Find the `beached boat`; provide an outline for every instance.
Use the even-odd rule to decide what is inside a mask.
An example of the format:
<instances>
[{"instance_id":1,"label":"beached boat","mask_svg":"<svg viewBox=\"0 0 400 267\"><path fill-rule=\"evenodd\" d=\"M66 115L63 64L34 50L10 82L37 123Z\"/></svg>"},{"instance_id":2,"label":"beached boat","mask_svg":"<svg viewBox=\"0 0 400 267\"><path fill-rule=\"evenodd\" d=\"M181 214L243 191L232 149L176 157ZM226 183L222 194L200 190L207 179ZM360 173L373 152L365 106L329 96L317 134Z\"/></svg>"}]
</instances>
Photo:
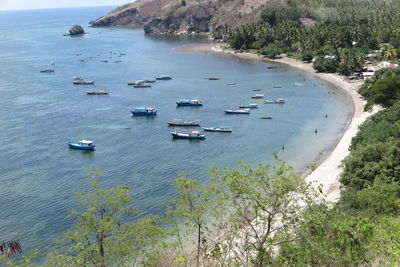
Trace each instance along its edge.
<instances>
[{"instance_id":1,"label":"beached boat","mask_svg":"<svg viewBox=\"0 0 400 267\"><path fill-rule=\"evenodd\" d=\"M159 80L170 80L173 78L169 75L164 75L166 74L162 75L159 75L154 79Z\"/></svg>"},{"instance_id":2,"label":"beached boat","mask_svg":"<svg viewBox=\"0 0 400 267\"><path fill-rule=\"evenodd\" d=\"M264 119L272 119L272 117L270 116L262 116L259 118Z\"/></svg>"},{"instance_id":3,"label":"beached boat","mask_svg":"<svg viewBox=\"0 0 400 267\"><path fill-rule=\"evenodd\" d=\"M206 127L202 128L206 131L219 132L232 132L232 128L230 127L223 126L219 127Z\"/></svg>"},{"instance_id":4,"label":"beached boat","mask_svg":"<svg viewBox=\"0 0 400 267\"><path fill-rule=\"evenodd\" d=\"M242 109L246 108L247 109L254 109L258 108L258 105L256 104L250 104L246 105L240 105L239 108Z\"/></svg>"},{"instance_id":5,"label":"beached boat","mask_svg":"<svg viewBox=\"0 0 400 267\"><path fill-rule=\"evenodd\" d=\"M136 108L132 111L131 112L133 116L153 116L157 115L157 110L155 108L151 107L146 107L148 108L143 107L139 107L137 108Z\"/></svg>"},{"instance_id":6,"label":"beached boat","mask_svg":"<svg viewBox=\"0 0 400 267\"><path fill-rule=\"evenodd\" d=\"M69 148L81 150L87 150L91 151L95 149L95 145L94 145L93 141L87 140L82 140L77 143L69 142L67 142Z\"/></svg>"},{"instance_id":7,"label":"beached boat","mask_svg":"<svg viewBox=\"0 0 400 267\"><path fill-rule=\"evenodd\" d=\"M44 73L51 73L56 72L52 69L48 68L49 69L42 70L39 72Z\"/></svg>"},{"instance_id":8,"label":"beached boat","mask_svg":"<svg viewBox=\"0 0 400 267\"><path fill-rule=\"evenodd\" d=\"M253 99L259 99L264 98L264 94L257 94L251 97Z\"/></svg>"},{"instance_id":9,"label":"beached boat","mask_svg":"<svg viewBox=\"0 0 400 267\"><path fill-rule=\"evenodd\" d=\"M74 77L74 79L73 84L77 85L84 84L82 85L94 84L94 80L85 80L81 77Z\"/></svg>"},{"instance_id":10,"label":"beached boat","mask_svg":"<svg viewBox=\"0 0 400 267\"><path fill-rule=\"evenodd\" d=\"M279 99L275 100L267 100L263 102L266 104L284 104L285 102L285 100L283 99Z\"/></svg>"},{"instance_id":11,"label":"beached boat","mask_svg":"<svg viewBox=\"0 0 400 267\"><path fill-rule=\"evenodd\" d=\"M173 120L168 122L168 125L171 126L200 126L200 122L201 122L200 120L192 121L187 121L180 119L175 119Z\"/></svg>"},{"instance_id":12,"label":"beached boat","mask_svg":"<svg viewBox=\"0 0 400 267\"><path fill-rule=\"evenodd\" d=\"M231 110L225 110L225 114L250 114L250 109L245 108L247 109Z\"/></svg>"},{"instance_id":13,"label":"beached boat","mask_svg":"<svg viewBox=\"0 0 400 267\"><path fill-rule=\"evenodd\" d=\"M183 139L198 140L203 140L205 139L205 135L200 133L200 131L193 130L187 131L183 131L175 130L170 132L174 139L175 138Z\"/></svg>"},{"instance_id":14,"label":"beached boat","mask_svg":"<svg viewBox=\"0 0 400 267\"><path fill-rule=\"evenodd\" d=\"M108 91L104 90L91 90L86 92L88 96L89 95L108 95L109 93Z\"/></svg>"},{"instance_id":15,"label":"beached boat","mask_svg":"<svg viewBox=\"0 0 400 267\"><path fill-rule=\"evenodd\" d=\"M203 106L203 104L200 100L196 99L181 99L177 101L176 102L177 106Z\"/></svg>"}]
</instances>

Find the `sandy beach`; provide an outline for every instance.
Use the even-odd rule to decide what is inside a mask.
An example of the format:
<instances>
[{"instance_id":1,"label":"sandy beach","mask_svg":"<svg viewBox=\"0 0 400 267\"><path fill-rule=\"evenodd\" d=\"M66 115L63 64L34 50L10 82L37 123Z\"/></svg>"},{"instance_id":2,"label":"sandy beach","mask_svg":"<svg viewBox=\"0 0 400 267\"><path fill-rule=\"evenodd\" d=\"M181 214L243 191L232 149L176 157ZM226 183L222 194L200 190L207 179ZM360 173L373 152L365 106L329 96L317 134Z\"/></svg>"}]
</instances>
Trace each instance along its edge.
<instances>
[{"instance_id":1,"label":"sandy beach","mask_svg":"<svg viewBox=\"0 0 400 267\"><path fill-rule=\"evenodd\" d=\"M311 182L316 186L322 184L323 188L323 193L329 201L336 201L340 196L340 185L339 178L342 171L340 166L342 161L349 153L348 149L351 143L351 139L357 134L359 126L369 117L378 111L377 107L371 112L364 112L363 109L366 102L362 98L358 93L358 88L362 85L363 81L350 81L345 77L335 73L317 73L313 68L311 64L288 58L277 59L275 60L267 59L257 55L249 53L236 53L235 51L224 49L219 45L208 43L186 47L179 50L183 52L223 53L242 58L259 60L263 62L273 62L285 64L317 77L333 85L347 94L352 101L353 105L353 114L342 136L334 148L324 158L318 165L316 169L306 177L307 181Z\"/></svg>"}]
</instances>

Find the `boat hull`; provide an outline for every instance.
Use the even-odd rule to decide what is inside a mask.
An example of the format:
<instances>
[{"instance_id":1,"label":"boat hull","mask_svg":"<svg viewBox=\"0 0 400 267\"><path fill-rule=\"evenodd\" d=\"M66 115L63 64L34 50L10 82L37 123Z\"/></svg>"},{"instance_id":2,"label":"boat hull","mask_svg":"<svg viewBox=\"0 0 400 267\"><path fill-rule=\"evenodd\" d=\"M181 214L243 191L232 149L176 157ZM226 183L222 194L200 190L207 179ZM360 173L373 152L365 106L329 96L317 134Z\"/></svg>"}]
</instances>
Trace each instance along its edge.
<instances>
[{"instance_id":1,"label":"boat hull","mask_svg":"<svg viewBox=\"0 0 400 267\"><path fill-rule=\"evenodd\" d=\"M177 106L193 106L197 107L202 106L204 105L201 103L181 103L177 102L177 104L176 102Z\"/></svg>"},{"instance_id":2,"label":"boat hull","mask_svg":"<svg viewBox=\"0 0 400 267\"><path fill-rule=\"evenodd\" d=\"M203 127L204 131L217 132L222 132L231 133L232 131L232 129L227 129L211 128L204 128Z\"/></svg>"},{"instance_id":3,"label":"boat hull","mask_svg":"<svg viewBox=\"0 0 400 267\"><path fill-rule=\"evenodd\" d=\"M149 112L137 112L131 111L132 115L135 116L153 116L157 115L157 112L147 113Z\"/></svg>"},{"instance_id":4,"label":"boat hull","mask_svg":"<svg viewBox=\"0 0 400 267\"><path fill-rule=\"evenodd\" d=\"M171 132L171 136L172 134L173 138L180 139L197 140L205 140L205 135L201 135L197 136L181 134L177 133Z\"/></svg>"},{"instance_id":5,"label":"boat hull","mask_svg":"<svg viewBox=\"0 0 400 267\"><path fill-rule=\"evenodd\" d=\"M95 145L90 146L86 146L74 143L69 142L66 144L70 147L69 148L73 149L82 150L91 151L95 150Z\"/></svg>"},{"instance_id":6,"label":"boat hull","mask_svg":"<svg viewBox=\"0 0 400 267\"><path fill-rule=\"evenodd\" d=\"M200 126L200 123L189 123L191 124L187 123L188 124L182 123L178 123L168 122L168 125L171 126Z\"/></svg>"}]
</instances>

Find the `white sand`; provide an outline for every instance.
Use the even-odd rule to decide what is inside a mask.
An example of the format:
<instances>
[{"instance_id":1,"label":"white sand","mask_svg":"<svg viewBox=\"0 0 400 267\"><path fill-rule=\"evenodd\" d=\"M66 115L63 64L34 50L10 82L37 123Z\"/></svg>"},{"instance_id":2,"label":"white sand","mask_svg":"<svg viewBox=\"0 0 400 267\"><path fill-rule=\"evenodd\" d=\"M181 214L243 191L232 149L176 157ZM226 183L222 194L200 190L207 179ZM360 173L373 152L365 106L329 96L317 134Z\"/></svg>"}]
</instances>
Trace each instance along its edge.
<instances>
[{"instance_id":1,"label":"white sand","mask_svg":"<svg viewBox=\"0 0 400 267\"><path fill-rule=\"evenodd\" d=\"M350 122L344 132L342 137L337 144L334 149L330 152L329 156L324 159L313 172L306 177L307 181L311 182L316 186L322 184L323 188L323 193L328 201L337 201L340 195L340 185L339 178L342 171L340 166L342 161L349 153L349 148L351 143L351 139L357 134L359 126L369 117L379 110L376 106L372 112L363 112L365 102L357 92L358 88L362 85L362 81L350 81L343 76L333 73L316 73L311 64L287 58L272 60L263 58L257 55L249 53L236 53L231 50L224 50L220 46L212 44L201 44L181 49L180 51L185 52L207 52L224 53L243 58L261 60L261 61L282 63L299 69L332 84L346 93L352 100L354 107L354 112Z\"/></svg>"}]
</instances>

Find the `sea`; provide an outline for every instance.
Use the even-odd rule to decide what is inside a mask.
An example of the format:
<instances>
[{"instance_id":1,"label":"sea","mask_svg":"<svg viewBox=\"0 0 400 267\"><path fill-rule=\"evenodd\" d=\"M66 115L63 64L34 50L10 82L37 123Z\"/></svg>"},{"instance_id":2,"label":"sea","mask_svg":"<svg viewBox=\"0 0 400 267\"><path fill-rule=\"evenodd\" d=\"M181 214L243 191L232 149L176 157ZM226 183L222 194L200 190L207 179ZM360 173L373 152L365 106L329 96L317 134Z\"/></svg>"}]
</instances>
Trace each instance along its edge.
<instances>
[{"instance_id":1,"label":"sea","mask_svg":"<svg viewBox=\"0 0 400 267\"><path fill-rule=\"evenodd\" d=\"M236 170L243 163L253 165L272 162L274 151L300 174L305 168L330 151L340 139L352 113L352 103L344 93L323 81L288 66L243 59L223 54L209 53L185 53L178 51L184 47L211 41L205 37L193 36L145 35L142 29L89 28L89 22L111 11L115 7L93 7L0 12L0 116L0 194L2 201L0 208L0 242L18 240L26 251L37 248L42 250L53 245L53 239L61 237L75 222L68 215L69 210L76 208L75 193L89 189L88 176L91 171L98 170L104 174L98 181L106 188L120 184L129 186L132 190L133 204L140 212L131 218L133 220L148 214L163 215L170 200L177 197L175 178L182 174L209 184L208 172L211 166ZM206 132L206 141L177 140L172 138L167 122L173 119L200 120L203 127L231 126L233 133ZM170 74L173 80L156 82L149 88L134 88L128 85L128 81L154 77L159 74ZM92 139L96 145L96 151L86 152L69 149L66 142ZM250 115L224 115L224 109L237 109L239 105L257 103L260 108L252 110ZM155 107L159 114L152 118L132 117L131 112L136 107ZM204 107L177 107L175 101L182 98L198 99L204 102ZM265 94L265 99L286 99L284 105L269 105L250 97L257 93ZM74 24L81 24L88 33L80 37L64 36ZM94 85L73 85L73 79L77 76L96 81ZM86 90L107 89L111 94L103 96L88 96ZM39 73L46 68L53 68L55 73ZM272 120L262 120L260 116L272 116ZM209 81L208 77L219 77Z\"/></svg>"}]
</instances>

